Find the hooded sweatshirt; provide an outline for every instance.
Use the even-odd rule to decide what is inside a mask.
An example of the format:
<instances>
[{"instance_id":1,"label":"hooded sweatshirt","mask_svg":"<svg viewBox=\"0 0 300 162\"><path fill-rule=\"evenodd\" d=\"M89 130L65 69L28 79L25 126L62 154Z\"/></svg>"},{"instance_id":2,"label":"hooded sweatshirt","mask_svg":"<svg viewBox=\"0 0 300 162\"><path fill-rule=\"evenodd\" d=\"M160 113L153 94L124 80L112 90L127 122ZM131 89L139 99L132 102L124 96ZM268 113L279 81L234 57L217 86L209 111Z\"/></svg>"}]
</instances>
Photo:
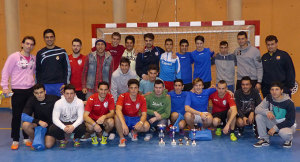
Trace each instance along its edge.
<instances>
[{"instance_id":1,"label":"hooded sweatshirt","mask_svg":"<svg viewBox=\"0 0 300 162\"><path fill-rule=\"evenodd\" d=\"M274 115L277 123L273 128L277 131L283 128L288 127L292 127L295 123L295 107L293 102L287 94L283 94L283 98L279 101L275 101L271 95L269 94L256 108L255 112L256 114L260 114L266 116L268 112L272 112Z\"/></svg>"},{"instance_id":2,"label":"hooded sweatshirt","mask_svg":"<svg viewBox=\"0 0 300 162\"><path fill-rule=\"evenodd\" d=\"M163 91L163 94L159 97L158 98L155 94L155 92L153 92L147 96L146 95L147 109L147 114L150 115L154 116L154 111L155 111L160 114L162 119L166 119L169 118L171 110L171 101L170 96L168 96L166 91Z\"/></svg>"},{"instance_id":3,"label":"hooded sweatshirt","mask_svg":"<svg viewBox=\"0 0 300 162\"><path fill-rule=\"evenodd\" d=\"M80 125L83 121L84 106L83 101L75 96L73 101L71 103L67 102L64 96L62 95L60 100L57 101L54 106L52 117L53 123L57 126L63 130L66 126L62 123L69 122L71 122L74 127L75 128Z\"/></svg>"},{"instance_id":4,"label":"hooded sweatshirt","mask_svg":"<svg viewBox=\"0 0 300 162\"><path fill-rule=\"evenodd\" d=\"M256 48L250 45L250 42L248 42L248 46L245 48L244 49L240 47L235 50L234 53L236 55L237 63L237 79L240 80L245 76L249 76L252 80L257 80L260 84L262 81L263 71L261 59L260 51Z\"/></svg>"},{"instance_id":5,"label":"hooded sweatshirt","mask_svg":"<svg viewBox=\"0 0 300 162\"><path fill-rule=\"evenodd\" d=\"M126 74L123 74L120 68L120 67L115 71L113 72L111 80L111 94L113 95L114 101L116 104L119 95L128 91L128 85L127 87L128 80L132 79L136 79L137 77L136 73L134 72L130 69L129 70Z\"/></svg>"},{"instance_id":6,"label":"hooded sweatshirt","mask_svg":"<svg viewBox=\"0 0 300 162\"><path fill-rule=\"evenodd\" d=\"M30 58L28 62L25 57L19 52L15 52L8 57L2 70L2 74L1 85L3 89L9 89L8 84L9 86L9 78L10 80L12 89L28 89L32 87L35 83L34 77L36 64L36 59L34 55L30 55Z\"/></svg>"}]
</instances>

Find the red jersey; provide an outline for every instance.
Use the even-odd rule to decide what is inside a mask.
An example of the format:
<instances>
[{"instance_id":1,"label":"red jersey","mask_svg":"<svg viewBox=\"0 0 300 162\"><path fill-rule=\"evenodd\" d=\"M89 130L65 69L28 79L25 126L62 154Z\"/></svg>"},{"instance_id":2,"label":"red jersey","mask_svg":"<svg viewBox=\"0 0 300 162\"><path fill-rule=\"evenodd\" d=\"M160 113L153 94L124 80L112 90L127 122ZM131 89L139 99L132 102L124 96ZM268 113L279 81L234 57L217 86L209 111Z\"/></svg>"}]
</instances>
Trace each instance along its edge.
<instances>
[{"instance_id":1,"label":"red jersey","mask_svg":"<svg viewBox=\"0 0 300 162\"><path fill-rule=\"evenodd\" d=\"M116 47L114 47L110 44L112 43L107 43L106 50L107 51L109 51L110 52L114 62L114 66L113 71L115 71L118 67L120 63L121 58L124 52L125 48L123 45L119 45Z\"/></svg>"},{"instance_id":2,"label":"red jersey","mask_svg":"<svg viewBox=\"0 0 300 162\"><path fill-rule=\"evenodd\" d=\"M234 99L227 91L225 95L223 98L221 98L218 96L218 92L217 91L215 92L214 93L210 95L209 99L211 100L213 105L212 110L212 114L219 112L225 111L229 109L232 106L236 106Z\"/></svg>"},{"instance_id":3,"label":"red jersey","mask_svg":"<svg viewBox=\"0 0 300 162\"><path fill-rule=\"evenodd\" d=\"M103 115L108 114L110 110L114 110L115 108L114 100L112 95L108 93L105 98L103 102L101 102L98 96L100 94L96 93L89 97L89 98L87 101L85 108L85 112L86 111L90 112L89 117L96 121L99 118Z\"/></svg>"},{"instance_id":4,"label":"red jersey","mask_svg":"<svg viewBox=\"0 0 300 162\"><path fill-rule=\"evenodd\" d=\"M141 110L141 112L147 112L147 107L146 100L143 95L138 94L135 102L134 102L131 100L129 92L128 92L121 94L119 97L116 105L122 106L122 111L123 115L129 116L131 117L135 117L139 116L139 110Z\"/></svg>"},{"instance_id":5,"label":"red jersey","mask_svg":"<svg viewBox=\"0 0 300 162\"><path fill-rule=\"evenodd\" d=\"M74 85L76 91L81 91L82 89L82 74L84 65L85 57L84 55L80 54L79 57L75 58L74 58L72 54L68 56L71 68L71 73L70 84Z\"/></svg>"}]
</instances>

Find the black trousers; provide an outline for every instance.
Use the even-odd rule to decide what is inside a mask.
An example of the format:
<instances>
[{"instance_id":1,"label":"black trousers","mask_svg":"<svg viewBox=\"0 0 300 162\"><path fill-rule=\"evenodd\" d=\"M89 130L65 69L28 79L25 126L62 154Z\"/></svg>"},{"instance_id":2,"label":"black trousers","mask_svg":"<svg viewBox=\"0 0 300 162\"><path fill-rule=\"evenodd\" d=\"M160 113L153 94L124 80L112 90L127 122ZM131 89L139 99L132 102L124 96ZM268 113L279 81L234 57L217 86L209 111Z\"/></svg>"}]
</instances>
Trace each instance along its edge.
<instances>
[{"instance_id":1,"label":"black trousers","mask_svg":"<svg viewBox=\"0 0 300 162\"><path fill-rule=\"evenodd\" d=\"M204 82L204 88L202 89L208 89L211 85L211 81L207 82Z\"/></svg>"},{"instance_id":2,"label":"black trousers","mask_svg":"<svg viewBox=\"0 0 300 162\"><path fill-rule=\"evenodd\" d=\"M51 136L55 137L57 140L61 140L65 139L65 134L64 130L63 130L54 124L53 123L50 127L48 134ZM74 137L75 139L80 138L85 134L86 130L85 124L83 123L81 124L74 129L73 134L74 132ZM66 125L70 125L73 123L63 123Z\"/></svg>"},{"instance_id":3,"label":"black trousers","mask_svg":"<svg viewBox=\"0 0 300 162\"><path fill-rule=\"evenodd\" d=\"M184 88L183 91L189 91L193 88L193 84L191 83L186 83L188 84L184 84Z\"/></svg>"},{"instance_id":4,"label":"black trousers","mask_svg":"<svg viewBox=\"0 0 300 162\"><path fill-rule=\"evenodd\" d=\"M11 137L13 140L14 141L19 141L20 135L21 117L21 115L28 99L32 96L33 96L33 89L31 88L29 89L12 89L12 90L14 93L11 99L12 107L12 114L11 129L12 127L11 133ZM24 139L28 139L28 135L23 131L22 130Z\"/></svg>"},{"instance_id":5,"label":"black trousers","mask_svg":"<svg viewBox=\"0 0 300 162\"><path fill-rule=\"evenodd\" d=\"M85 95L86 96L87 95L82 93L84 92L80 91L74 91L76 92L76 96L83 101L87 100L86 99Z\"/></svg>"}]
</instances>

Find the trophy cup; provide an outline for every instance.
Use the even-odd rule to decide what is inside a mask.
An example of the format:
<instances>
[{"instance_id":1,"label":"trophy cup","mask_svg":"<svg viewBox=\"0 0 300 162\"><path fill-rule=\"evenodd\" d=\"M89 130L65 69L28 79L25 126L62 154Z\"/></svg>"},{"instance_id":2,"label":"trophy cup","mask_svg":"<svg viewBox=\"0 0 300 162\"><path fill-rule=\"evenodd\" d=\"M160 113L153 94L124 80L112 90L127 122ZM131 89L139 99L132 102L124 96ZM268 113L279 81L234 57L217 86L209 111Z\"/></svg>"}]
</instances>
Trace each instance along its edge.
<instances>
[{"instance_id":1,"label":"trophy cup","mask_svg":"<svg viewBox=\"0 0 300 162\"><path fill-rule=\"evenodd\" d=\"M175 136L175 132L177 127L176 126L172 126L171 128L172 134L172 140L171 145L175 146L176 144Z\"/></svg>"},{"instance_id":2,"label":"trophy cup","mask_svg":"<svg viewBox=\"0 0 300 162\"><path fill-rule=\"evenodd\" d=\"M164 137L164 132L163 131L166 126L167 125L161 124L158 125L158 126L160 130L159 135L159 140L160 138L159 145L163 146L164 144L165 146L165 143L163 139Z\"/></svg>"},{"instance_id":3,"label":"trophy cup","mask_svg":"<svg viewBox=\"0 0 300 162\"><path fill-rule=\"evenodd\" d=\"M196 133L197 129L195 128L193 129L191 129L191 130L193 134L193 139L192 146L196 146L196 142L195 137L196 139Z\"/></svg>"}]
</instances>

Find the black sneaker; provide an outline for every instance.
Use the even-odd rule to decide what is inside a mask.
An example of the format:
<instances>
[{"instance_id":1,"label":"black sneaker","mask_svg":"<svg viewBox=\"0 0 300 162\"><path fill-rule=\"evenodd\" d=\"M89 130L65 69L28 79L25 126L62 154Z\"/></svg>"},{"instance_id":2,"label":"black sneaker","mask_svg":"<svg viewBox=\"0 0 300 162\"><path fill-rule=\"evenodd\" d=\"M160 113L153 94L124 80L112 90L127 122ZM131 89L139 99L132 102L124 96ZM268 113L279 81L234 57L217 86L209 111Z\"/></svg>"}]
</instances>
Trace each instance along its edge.
<instances>
[{"instance_id":1,"label":"black sneaker","mask_svg":"<svg viewBox=\"0 0 300 162\"><path fill-rule=\"evenodd\" d=\"M239 137L243 136L244 128L239 128L238 126L237 130L237 134Z\"/></svg>"},{"instance_id":2,"label":"black sneaker","mask_svg":"<svg viewBox=\"0 0 300 162\"><path fill-rule=\"evenodd\" d=\"M269 146L269 142L263 139L260 140L252 146L256 147Z\"/></svg>"},{"instance_id":3,"label":"black sneaker","mask_svg":"<svg viewBox=\"0 0 300 162\"><path fill-rule=\"evenodd\" d=\"M291 148L292 146L292 141L285 141L285 143L283 145L284 148Z\"/></svg>"}]
</instances>

